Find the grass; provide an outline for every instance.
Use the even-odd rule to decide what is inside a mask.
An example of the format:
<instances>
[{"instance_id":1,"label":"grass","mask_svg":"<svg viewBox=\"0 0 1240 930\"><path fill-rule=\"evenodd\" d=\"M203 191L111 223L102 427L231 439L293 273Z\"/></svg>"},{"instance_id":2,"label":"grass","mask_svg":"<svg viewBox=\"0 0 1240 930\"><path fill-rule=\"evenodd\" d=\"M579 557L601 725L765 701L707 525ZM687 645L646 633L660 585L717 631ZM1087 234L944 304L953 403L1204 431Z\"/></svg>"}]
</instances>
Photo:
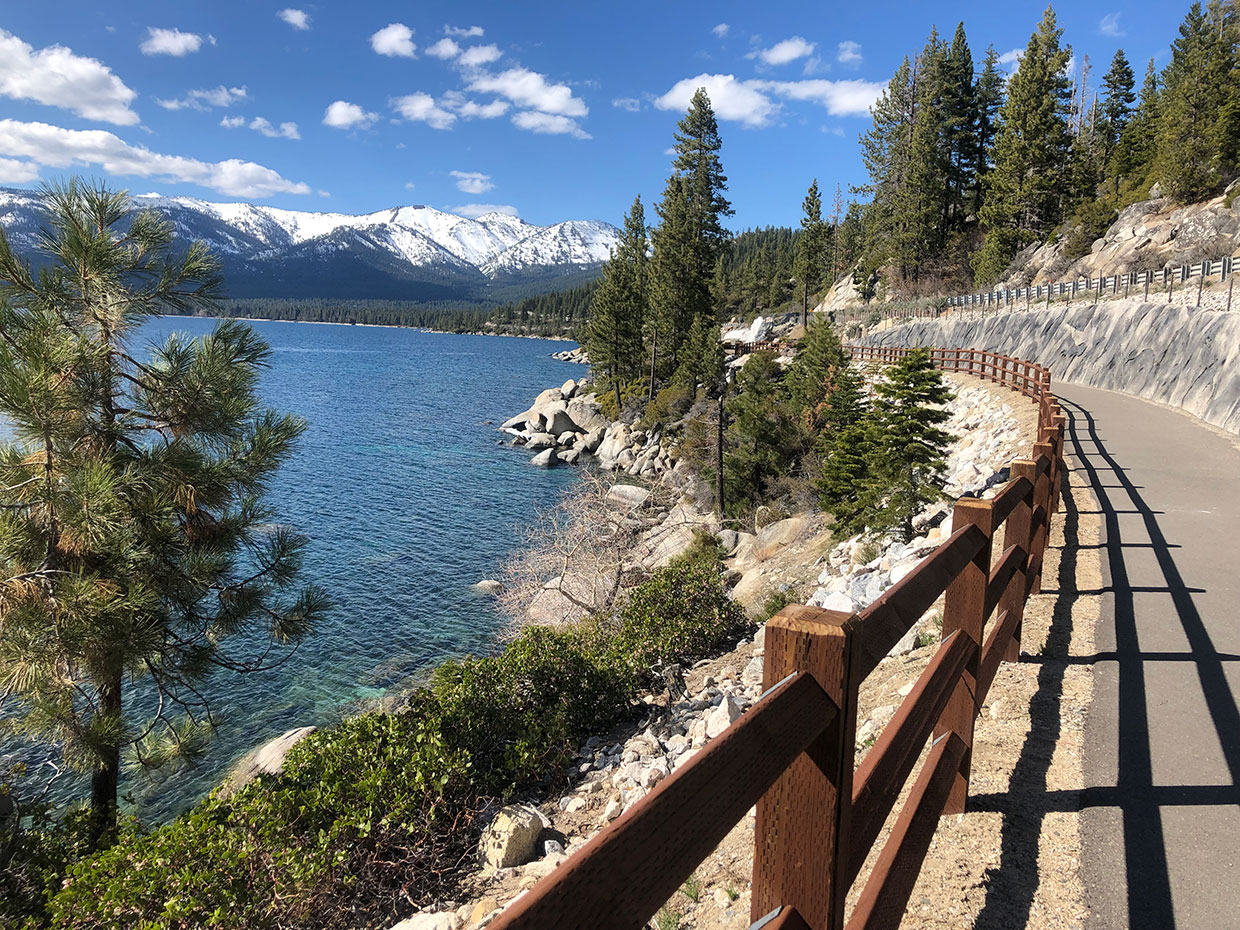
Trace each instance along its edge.
<instances>
[{"instance_id":1,"label":"grass","mask_svg":"<svg viewBox=\"0 0 1240 930\"><path fill-rule=\"evenodd\" d=\"M685 882L680 889L680 892L691 901L696 904L699 900L702 888L701 881L696 874L692 874Z\"/></svg>"},{"instance_id":2,"label":"grass","mask_svg":"<svg viewBox=\"0 0 1240 930\"><path fill-rule=\"evenodd\" d=\"M653 923L656 930L679 930L682 915L680 911L664 905L655 916Z\"/></svg>"},{"instance_id":3,"label":"grass","mask_svg":"<svg viewBox=\"0 0 1240 930\"><path fill-rule=\"evenodd\" d=\"M730 901L735 901L740 897L740 892L730 883L725 886L724 890Z\"/></svg>"}]
</instances>

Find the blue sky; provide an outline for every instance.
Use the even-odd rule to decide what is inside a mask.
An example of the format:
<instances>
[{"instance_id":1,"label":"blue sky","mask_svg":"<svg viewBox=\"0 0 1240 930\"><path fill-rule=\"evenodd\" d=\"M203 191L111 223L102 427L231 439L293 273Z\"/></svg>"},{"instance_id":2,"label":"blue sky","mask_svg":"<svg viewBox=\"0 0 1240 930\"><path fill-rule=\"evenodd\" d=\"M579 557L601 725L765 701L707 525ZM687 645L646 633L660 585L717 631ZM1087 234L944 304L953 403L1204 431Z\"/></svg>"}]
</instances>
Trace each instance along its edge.
<instances>
[{"instance_id":1,"label":"blue sky","mask_svg":"<svg viewBox=\"0 0 1240 930\"><path fill-rule=\"evenodd\" d=\"M590 217L619 222L635 194L652 203L668 171L673 127L695 86L706 83L719 113L736 228L797 222L804 191L813 176L827 192L863 181L856 136L868 126L867 107L903 56L920 48L933 24L949 36L963 18L976 62L992 42L1002 54L1023 48L1045 5L1041 2L925 4L723 3L346 3L188 2L5 3L0 8L0 184L26 186L73 173L103 177L132 191L258 202L294 209L359 213L418 202L471 215L499 206L537 224ZM1187 4L1067 2L1057 9L1077 65L1089 54L1095 87L1117 47L1124 47L1140 80L1147 58L1165 55Z\"/></svg>"}]
</instances>

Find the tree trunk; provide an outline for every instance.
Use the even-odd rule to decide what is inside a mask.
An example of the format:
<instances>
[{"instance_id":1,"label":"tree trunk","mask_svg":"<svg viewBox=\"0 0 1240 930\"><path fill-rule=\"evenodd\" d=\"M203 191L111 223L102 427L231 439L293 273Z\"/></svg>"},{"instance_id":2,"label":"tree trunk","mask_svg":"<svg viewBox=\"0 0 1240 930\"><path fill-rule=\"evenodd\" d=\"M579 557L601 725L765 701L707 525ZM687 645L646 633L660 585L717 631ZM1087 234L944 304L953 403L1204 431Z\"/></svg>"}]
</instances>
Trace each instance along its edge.
<instances>
[{"instance_id":1,"label":"tree trunk","mask_svg":"<svg viewBox=\"0 0 1240 930\"><path fill-rule=\"evenodd\" d=\"M724 459L724 418L725 414L723 393L722 388L718 401L717 434L717 480L716 484L717 502L721 524L724 518L725 510Z\"/></svg>"},{"instance_id":2,"label":"tree trunk","mask_svg":"<svg viewBox=\"0 0 1240 930\"><path fill-rule=\"evenodd\" d=\"M654 397L655 389L655 380L657 349L657 322L652 328L652 345L650 375L650 382L648 396L648 402L652 402Z\"/></svg>"},{"instance_id":3,"label":"tree trunk","mask_svg":"<svg viewBox=\"0 0 1240 930\"><path fill-rule=\"evenodd\" d=\"M91 779L91 807L89 840L92 848L99 849L109 844L115 831L117 820L117 801L120 761L120 747L119 742L100 748L100 757ZM109 674L107 681L99 687L98 697L99 717L114 718L119 722L122 706L122 678L119 667L115 674Z\"/></svg>"},{"instance_id":4,"label":"tree trunk","mask_svg":"<svg viewBox=\"0 0 1240 930\"><path fill-rule=\"evenodd\" d=\"M801 318L801 324L803 328L806 328L808 323L808 278L803 284L803 302Z\"/></svg>"}]
</instances>

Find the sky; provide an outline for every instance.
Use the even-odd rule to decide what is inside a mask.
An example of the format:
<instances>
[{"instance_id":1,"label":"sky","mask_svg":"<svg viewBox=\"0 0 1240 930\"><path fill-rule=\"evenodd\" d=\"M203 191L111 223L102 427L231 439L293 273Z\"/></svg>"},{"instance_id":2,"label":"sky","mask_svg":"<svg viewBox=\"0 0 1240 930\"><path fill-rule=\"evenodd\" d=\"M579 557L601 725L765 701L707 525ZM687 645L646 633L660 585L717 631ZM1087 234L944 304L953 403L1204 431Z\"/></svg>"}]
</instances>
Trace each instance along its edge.
<instances>
[{"instance_id":1,"label":"sky","mask_svg":"<svg viewBox=\"0 0 1240 930\"><path fill-rule=\"evenodd\" d=\"M865 181L856 137L868 127L868 109L904 55L919 51L933 25L949 37L962 19L977 63L992 43L1012 69L1041 15L1044 2L870 3L775 2L771 3L552 3L318 2L288 6L263 0L48 2L0 1L0 185L27 187L73 175L101 178L131 192L257 203L297 210L367 213L405 204L424 204L471 217L496 209L542 225L573 218L621 221L635 195L641 194L650 220L669 168L673 130L696 86L707 86L719 119L735 229L797 223L806 187L817 177L829 214L833 192ZM1077 69L1088 54L1095 87L1118 46L1124 48L1140 80L1150 56L1162 64L1187 6L1142 0L1083 0L1057 8Z\"/></svg>"}]
</instances>

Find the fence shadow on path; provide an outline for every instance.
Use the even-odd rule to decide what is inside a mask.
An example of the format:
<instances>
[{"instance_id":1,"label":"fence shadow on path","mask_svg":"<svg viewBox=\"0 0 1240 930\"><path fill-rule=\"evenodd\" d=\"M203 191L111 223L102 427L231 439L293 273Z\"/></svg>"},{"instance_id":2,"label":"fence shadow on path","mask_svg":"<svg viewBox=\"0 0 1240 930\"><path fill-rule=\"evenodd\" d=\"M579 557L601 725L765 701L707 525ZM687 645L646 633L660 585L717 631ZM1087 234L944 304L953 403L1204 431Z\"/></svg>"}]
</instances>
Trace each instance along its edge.
<instances>
[{"instance_id":1,"label":"fence shadow on path","mask_svg":"<svg viewBox=\"0 0 1240 930\"><path fill-rule=\"evenodd\" d=\"M1001 864L990 873L987 903L975 926L992 930L1020 925L1028 919L1038 880L1037 859L1041 820L1049 812L1101 808L1117 809L1125 875L1106 878L1123 882L1121 898L1126 899L1127 926L1139 930L1165 930L1176 927L1163 810L1175 806L1228 806L1240 803L1240 708L1225 675L1225 663L1240 661L1240 656L1218 652L1192 596L1203 589L1186 586L1172 551L1181 547L1167 540L1154 511L1108 449L1093 415L1080 405L1060 399L1068 420L1065 451L1088 478L1103 517L1104 592L1111 595L1110 609L1103 609L1102 622L1113 619L1115 650L1088 656L1068 656L1072 600L1082 592L1075 591L1077 533L1081 514L1069 487L1063 491L1065 544L1059 567L1055 608L1045 656L1022 656L1022 661L1042 663L1037 691L1031 706L1031 727L1006 793L970 797L971 809L997 811L1004 815ZM1216 732L1232 784L1154 784L1146 665L1163 662L1194 664L1211 723ZM1114 662L1117 673L1117 775L1114 785L1093 786L1077 791L1046 791L1046 778L1054 743L1059 737L1059 701L1067 665ZM1188 643L1188 652L1141 651L1135 594L1149 592L1168 594L1174 616L1166 619L1179 622ZM1157 576L1131 577L1124 554L1134 550L1151 550L1157 564ZM1140 516L1140 530L1130 527L1127 539L1120 529L1121 515Z\"/></svg>"}]
</instances>

